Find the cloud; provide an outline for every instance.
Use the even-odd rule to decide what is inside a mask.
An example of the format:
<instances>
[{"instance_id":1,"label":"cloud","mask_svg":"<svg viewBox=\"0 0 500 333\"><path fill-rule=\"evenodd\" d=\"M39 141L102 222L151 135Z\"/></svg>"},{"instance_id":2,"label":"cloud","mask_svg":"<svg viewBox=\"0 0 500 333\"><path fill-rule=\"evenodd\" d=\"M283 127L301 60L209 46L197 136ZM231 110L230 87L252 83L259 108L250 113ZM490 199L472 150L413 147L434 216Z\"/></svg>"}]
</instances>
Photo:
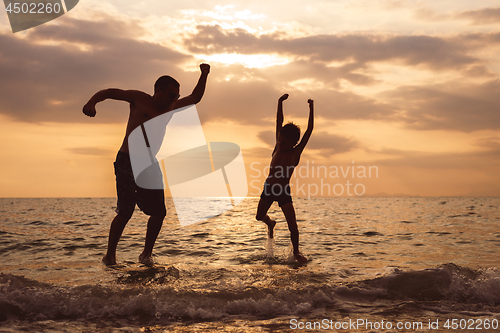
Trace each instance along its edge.
<instances>
[{"instance_id":1,"label":"cloud","mask_svg":"<svg viewBox=\"0 0 500 333\"><path fill-rule=\"evenodd\" d=\"M378 167L380 171L380 179L387 183L396 181L399 191L422 195L483 196L498 196L498 186L500 179L498 172L500 165L500 149L496 149L462 152L445 152L439 153L405 150L382 150L381 153L392 156L369 163Z\"/></svg>"},{"instance_id":2,"label":"cloud","mask_svg":"<svg viewBox=\"0 0 500 333\"><path fill-rule=\"evenodd\" d=\"M434 85L426 87L412 86L403 86L386 93L385 96L391 98L394 104L399 104L404 115L401 119L411 128L420 129L442 129L468 132L486 129L500 130L500 81L496 79L480 85L464 84L452 84Z\"/></svg>"},{"instance_id":3,"label":"cloud","mask_svg":"<svg viewBox=\"0 0 500 333\"><path fill-rule=\"evenodd\" d=\"M282 32L274 32L269 34L255 35L243 29L225 30L218 25L199 25L196 34L187 35L184 43L191 52L201 54L234 53L250 54L265 53L274 53L285 54L296 59L305 59L316 62L348 61L360 64L359 66L371 62L391 61L398 60L410 66L423 65L435 70L452 69L458 69L477 62L478 59L467 54L467 48L446 38L422 35L412 36L365 34L358 33L348 34L315 35L311 36L294 38Z\"/></svg>"},{"instance_id":4,"label":"cloud","mask_svg":"<svg viewBox=\"0 0 500 333\"><path fill-rule=\"evenodd\" d=\"M224 77L233 71L237 72L239 66L234 65L225 69L214 67L211 72L203 99L197 107L201 122L223 120L229 120L244 124L251 124L268 125L273 126L270 120L275 118L276 112L276 101L280 94L276 89L271 82L264 82L257 80L244 80L240 81L236 78L228 81L218 81L217 77Z\"/></svg>"},{"instance_id":5,"label":"cloud","mask_svg":"<svg viewBox=\"0 0 500 333\"><path fill-rule=\"evenodd\" d=\"M499 128L496 83L490 80L497 75L490 70L491 65L488 61L477 56L485 48L500 44L500 33L470 33L448 36L431 36L379 35L362 33L300 37L294 37L282 32L257 35L242 29L223 29L217 25L201 25L195 34L186 35L184 43L191 52L205 54L237 53L242 54L278 54L290 58L287 64L261 69L252 69L250 76L253 80L245 83L232 81L223 88L221 84L215 84L217 91L229 92L230 96L240 96L246 92L257 93L259 98L252 102L240 103L243 113L225 115L234 119L251 121L249 115L255 116L254 121L270 117L261 110L273 110L269 107L274 104L273 97L285 92L291 92L300 99L313 98L318 101L318 117L335 120L358 119L402 122L413 128L422 130L437 129L467 131ZM381 81L383 75L372 68L375 63L394 64L415 69L426 69L439 75L447 71L454 71L454 82L449 81L444 85L411 85L400 86L376 96L361 95L343 88L342 79L358 86L375 86L382 83L393 84ZM471 78L490 79L488 84L464 83ZM293 116L301 115L301 111L295 108L288 113ZM229 66L237 76L242 70ZM463 82L455 80L457 74L464 78ZM230 104L237 105L236 99Z\"/></svg>"},{"instance_id":6,"label":"cloud","mask_svg":"<svg viewBox=\"0 0 500 333\"><path fill-rule=\"evenodd\" d=\"M414 16L418 19L426 21L435 22L440 22L445 21L450 19L450 15L448 14L442 14L427 8L417 8L414 12Z\"/></svg>"},{"instance_id":7,"label":"cloud","mask_svg":"<svg viewBox=\"0 0 500 333\"><path fill-rule=\"evenodd\" d=\"M407 150L384 149L379 152L386 155L393 155L389 158L372 162L379 166L405 168L414 168L426 170L448 169L461 170L475 169L482 170L491 169L500 166L500 150L496 149L476 151L472 152L450 152L440 153L422 152Z\"/></svg>"},{"instance_id":8,"label":"cloud","mask_svg":"<svg viewBox=\"0 0 500 333\"><path fill-rule=\"evenodd\" d=\"M307 146L308 149L319 150L326 154L333 155L351 151L354 149L359 147L359 143L352 139L342 136L322 131L323 132L314 132L311 136L310 141Z\"/></svg>"},{"instance_id":9,"label":"cloud","mask_svg":"<svg viewBox=\"0 0 500 333\"><path fill-rule=\"evenodd\" d=\"M107 157L115 153L115 151L113 150L105 149L98 147L76 147L72 148L67 148L68 151L74 154L89 156L89 155L96 156L103 156Z\"/></svg>"},{"instance_id":10,"label":"cloud","mask_svg":"<svg viewBox=\"0 0 500 333\"><path fill-rule=\"evenodd\" d=\"M92 94L102 89L112 87L128 89L142 89L152 91L155 80L166 72L173 75L183 74L178 65L191 57L155 44L137 40L142 30L135 21L126 22L107 17L100 21L88 21L69 18L62 20L59 26L49 24L30 30L25 38L10 34L0 34L0 43L3 47L0 51L0 73L0 112L18 120L30 122L52 121L61 122L74 122L87 121L80 111ZM95 118L95 122L121 122L126 120L128 107L127 106L101 113Z\"/></svg>"},{"instance_id":11,"label":"cloud","mask_svg":"<svg viewBox=\"0 0 500 333\"><path fill-rule=\"evenodd\" d=\"M491 24L500 23L500 7L494 8L486 8L475 10L463 11L455 15L456 18L469 20L474 25L478 25Z\"/></svg>"},{"instance_id":12,"label":"cloud","mask_svg":"<svg viewBox=\"0 0 500 333\"><path fill-rule=\"evenodd\" d=\"M477 140L476 145L476 146L481 148L486 151L493 152L497 159L500 159L500 138L496 137L486 137L488 138L484 138Z\"/></svg>"},{"instance_id":13,"label":"cloud","mask_svg":"<svg viewBox=\"0 0 500 333\"><path fill-rule=\"evenodd\" d=\"M153 83L159 75L170 74L182 83L181 92L183 96L190 93L196 82L198 74L183 71L181 67L186 62L194 62L194 58L157 44L138 40L143 30L136 21L121 21L111 17L94 22L67 17L59 26L47 24L31 31L23 38L10 34L0 35L0 42L3 47L0 51L0 71L4 74L0 78L0 112L17 120L29 122L88 122L125 123L129 112L126 103L105 102L97 106L98 115L91 120L81 113L82 107L96 91L107 88L137 89L152 92ZM322 63L310 63L304 60L297 60L292 64L272 67L264 69L250 69L240 65L222 66L213 66L206 93L199 109L201 120L228 119L243 123L263 124L274 117L276 100L285 90L304 100L315 96L328 102L323 104L320 117L340 119L362 117L384 117L392 112L389 106L352 93L332 90L339 87L339 77L344 77L352 82L368 85L373 82L373 78L353 71L363 67L358 64L349 64L336 68L328 67ZM308 78L323 86L306 92L300 87L295 87L290 84L304 78ZM288 114L292 116L304 116L307 104L299 109L290 106ZM228 81L221 79L225 77L234 77Z\"/></svg>"},{"instance_id":14,"label":"cloud","mask_svg":"<svg viewBox=\"0 0 500 333\"><path fill-rule=\"evenodd\" d=\"M184 35L183 43L191 54L183 53L162 45L142 40L141 36L146 33L140 22L132 19L119 19L102 14L96 21L80 20L69 17L58 21L60 25L48 24L30 31L22 38L12 34L0 34L0 73L0 112L18 120L33 122L104 122L126 123L129 107L124 103L105 102L97 106L98 116L92 119L83 116L80 109L96 91L107 88L137 89L152 93L153 82L161 75L170 74L181 82L181 96L189 94L198 77L198 73L183 71L184 64L197 62L196 55L238 52L242 54L278 54L289 59L289 63L263 68L247 68L242 65L213 64L205 95L198 108L202 122L221 119L273 127L277 98L284 93L290 93L291 98L285 105L286 116L307 118L307 98L313 98L317 103L316 119L343 120L376 120L405 123L415 129L449 129L463 131L499 128L497 99L498 83L490 78L494 75L488 68L488 62L472 54L494 44L500 45L500 33L475 33L450 36L429 36L381 35L366 33L325 34L296 37L281 31L259 35L240 29L223 30L219 25L199 25L196 33ZM403 67L424 68L439 75L445 71L455 71L464 77L489 78L489 82L481 84L449 82L445 85L411 85L399 86L378 95L357 93L343 84L345 80L354 86L367 88L388 83L381 81L384 75L373 68L374 63L397 64Z\"/></svg>"},{"instance_id":15,"label":"cloud","mask_svg":"<svg viewBox=\"0 0 500 333\"><path fill-rule=\"evenodd\" d=\"M258 138L260 139L267 144L272 147L274 147L276 143L276 133L273 131L263 131L258 134Z\"/></svg>"},{"instance_id":16,"label":"cloud","mask_svg":"<svg viewBox=\"0 0 500 333\"><path fill-rule=\"evenodd\" d=\"M285 93L290 93L290 98L284 104L285 121L293 120L298 117L305 119L308 115L307 99L311 98L316 101L317 118L337 120L352 119L392 119L396 111L395 107L381 101L348 91L339 91L340 87L338 80L329 69L320 64L308 64L305 60L288 64L261 69L257 68L245 68L241 65L221 66L214 66L209 78L205 95L198 109L202 123L209 120L228 119L243 124L248 123L266 126L273 129L278 97ZM224 77L232 77L226 81Z\"/></svg>"}]
</instances>

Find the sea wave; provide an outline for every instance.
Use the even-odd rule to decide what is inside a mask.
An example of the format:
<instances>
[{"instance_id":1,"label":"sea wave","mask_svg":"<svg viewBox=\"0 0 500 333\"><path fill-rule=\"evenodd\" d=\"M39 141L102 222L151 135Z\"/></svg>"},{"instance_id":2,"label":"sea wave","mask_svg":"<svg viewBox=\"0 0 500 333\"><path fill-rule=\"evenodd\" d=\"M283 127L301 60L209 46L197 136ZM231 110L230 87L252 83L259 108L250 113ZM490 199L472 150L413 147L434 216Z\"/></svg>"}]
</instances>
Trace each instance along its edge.
<instances>
[{"instance_id":1,"label":"sea wave","mask_svg":"<svg viewBox=\"0 0 500 333\"><path fill-rule=\"evenodd\" d=\"M324 283L317 274L297 285L272 289L273 281L262 287L258 282L250 283L256 277L243 269L237 279L238 283L227 284L220 280L216 287L190 288L189 272L183 272L172 266L130 271L119 275L114 283L65 287L44 283L17 275L0 274L0 321L16 320L29 321L69 319L116 319L172 321L199 320L212 320L234 316L258 318L272 318L284 315L306 315L327 309L335 311L367 313L368 306L373 313L396 308L403 312L408 311L408 303L414 308L446 313L452 312L469 313L498 314L500 307L500 271L496 268L473 269L452 264L445 264L437 267L413 271L405 271L395 268L378 277L341 284ZM206 275L215 275L207 267Z\"/></svg>"}]
</instances>

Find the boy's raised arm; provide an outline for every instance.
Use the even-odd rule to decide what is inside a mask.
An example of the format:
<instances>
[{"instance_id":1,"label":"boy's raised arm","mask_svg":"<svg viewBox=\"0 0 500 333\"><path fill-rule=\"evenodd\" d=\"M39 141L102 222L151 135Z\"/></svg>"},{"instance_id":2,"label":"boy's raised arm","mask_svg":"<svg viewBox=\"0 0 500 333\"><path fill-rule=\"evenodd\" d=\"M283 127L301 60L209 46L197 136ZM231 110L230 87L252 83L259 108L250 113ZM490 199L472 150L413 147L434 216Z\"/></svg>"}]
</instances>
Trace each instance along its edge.
<instances>
[{"instance_id":1,"label":"boy's raised arm","mask_svg":"<svg viewBox=\"0 0 500 333\"><path fill-rule=\"evenodd\" d=\"M278 101L277 113L276 124L276 143L278 140L279 134L281 130L284 118L283 113L283 101L287 99L290 96L287 94L285 94L281 96Z\"/></svg>"},{"instance_id":2,"label":"boy's raised arm","mask_svg":"<svg viewBox=\"0 0 500 333\"><path fill-rule=\"evenodd\" d=\"M201 101L205 91L207 79L210 72L210 65L205 63L201 63L200 68L201 73L197 84L190 95L180 99L175 103L175 108L178 108L194 104L196 104Z\"/></svg>"},{"instance_id":3,"label":"boy's raised arm","mask_svg":"<svg viewBox=\"0 0 500 333\"><path fill-rule=\"evenodd\" d=\"M310 109L309 115L308 126L300 142L297 146L297 148L301 154L306 145L312 133L314 125L314 101L310 99L308 100L309 106L309 111Z\"/></svg>"},{"instance_id":4,"label":"boy's raised arm","mask_svg":"<svg viewBox=\"0 0 500 333\"><path fill-rule=\"evenodd\" d=\"M83 113L89 117L93 117L96 115L96 111L95 107L97 103L101 102L107 99L112 99L126 101L132 103L135 97L139 92L131 90L124 90L111 88L109 89L102 90L93 95L91 98L83 108Z\"/></svg>"}]
</instances>

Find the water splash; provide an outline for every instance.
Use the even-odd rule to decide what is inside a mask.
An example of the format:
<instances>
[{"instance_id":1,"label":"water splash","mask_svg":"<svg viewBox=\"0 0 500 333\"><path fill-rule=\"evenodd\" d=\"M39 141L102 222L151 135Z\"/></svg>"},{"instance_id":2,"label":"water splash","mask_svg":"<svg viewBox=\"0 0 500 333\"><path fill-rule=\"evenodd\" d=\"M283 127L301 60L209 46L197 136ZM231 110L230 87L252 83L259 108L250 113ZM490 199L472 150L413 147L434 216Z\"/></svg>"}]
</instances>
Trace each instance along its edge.
<instances>
[{"instance_id":1,"label":"water splash","mask_svg":"<svg viewBox=\"0 0 500 333\"><path fill-rule=\"evenodd\" d=\"M268 235L265 242L266 258L268 258L269 259L274 257L275 251L275 247L276 243L274 238L269 238L269 236ZM266 224L266 234L269 235L269 228Z\"/></svg>"}]
</instances>

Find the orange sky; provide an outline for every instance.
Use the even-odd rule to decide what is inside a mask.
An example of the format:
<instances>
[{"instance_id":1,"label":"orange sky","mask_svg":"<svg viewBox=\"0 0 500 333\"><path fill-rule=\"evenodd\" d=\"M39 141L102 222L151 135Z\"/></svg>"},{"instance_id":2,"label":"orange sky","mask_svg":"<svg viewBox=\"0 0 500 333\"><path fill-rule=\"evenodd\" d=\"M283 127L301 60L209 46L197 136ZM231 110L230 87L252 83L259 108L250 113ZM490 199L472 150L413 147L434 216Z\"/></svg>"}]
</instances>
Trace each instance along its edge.
<instances>
[{"instance_id":1,"label":"orange sky","mask_svg":"<svg viewBox=\"0 0 500 333\"><path fill-rule=\"evenodd\" d=\"M264 178L262 172L269 162L274 138L274 125L277 99L285 92L291 95L285 103L285 121L292 120L306 129L307 123L307 98L315 99L316 119L314 132L301 160L301 166L337 169L377 167L379 177L297 177L294 181L311 189L322 184L363 184L364 195L393 194L432 196L474 195L500 195L500 60L500 8L497 1L417 1L391 0L287 1L285 5L268 1L189 1L172 3L163 1L102 1L86 0L62 17L44 25L13 35L5 10L0 13L0 197L98 197L115 195L112 163L123 138L128 109L125 102L107 101L97 105L97 116L91 119L81 114L81 108L96 91L106 88L138 89L152 94L154 81L163 74L173 75L181 84L181 96L191 93L199 75L198 63L209 62L212 67L205 96L197 106L207 141L232 141L242 148L249 184L249 195L257 195Z\"/></svg>"}]
</instances>

